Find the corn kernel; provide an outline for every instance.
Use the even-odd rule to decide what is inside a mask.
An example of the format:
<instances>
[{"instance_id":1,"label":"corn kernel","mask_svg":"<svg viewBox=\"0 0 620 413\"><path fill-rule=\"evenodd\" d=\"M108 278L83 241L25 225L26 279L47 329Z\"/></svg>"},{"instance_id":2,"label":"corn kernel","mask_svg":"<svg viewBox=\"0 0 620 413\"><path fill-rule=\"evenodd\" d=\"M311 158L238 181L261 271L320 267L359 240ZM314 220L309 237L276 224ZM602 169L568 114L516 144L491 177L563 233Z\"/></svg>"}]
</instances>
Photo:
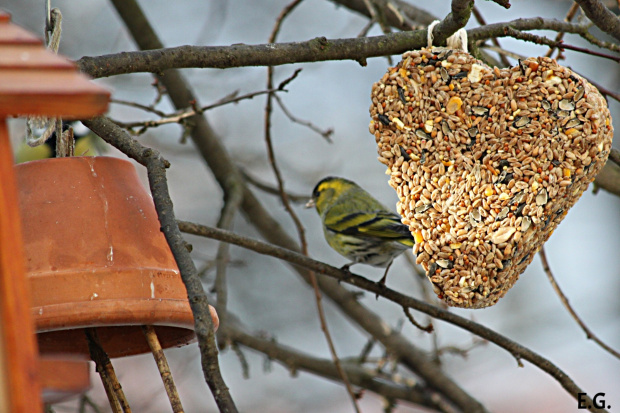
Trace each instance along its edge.
<instances>
[{"instance_id":1,"label":"corn kernel","mask_svg":"<svg viewBox=\"0 0 620 413\"><path fill-rule=\"evenodd\" d=\"M446 110L449 114L453 114L457 112L461 107L462 105L462 101L459 97L453 96L448 102L446 109Z\"/></svg>"},{"instance_id":2,"label":"corn kernel","mask_svg":"<svg viewBox=\"0 0 620 413\"><path fill-rule=\"evenodd\" d=\"M414 235L414 237L415 243L420 243L425 240L424 239L422 235L421 231L417 230L419 231L415 231L413 235Z\"/></svg>"}]
</instances>

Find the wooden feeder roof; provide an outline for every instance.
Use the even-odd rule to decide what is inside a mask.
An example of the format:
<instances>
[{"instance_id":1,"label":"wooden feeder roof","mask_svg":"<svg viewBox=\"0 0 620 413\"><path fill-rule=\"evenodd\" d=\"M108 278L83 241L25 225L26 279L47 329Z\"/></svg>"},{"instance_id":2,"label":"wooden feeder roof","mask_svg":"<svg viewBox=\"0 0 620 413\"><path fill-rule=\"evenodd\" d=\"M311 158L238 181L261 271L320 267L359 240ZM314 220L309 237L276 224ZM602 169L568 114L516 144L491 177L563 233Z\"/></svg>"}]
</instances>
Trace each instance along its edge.
<instances>
[{"instance_id":1,"label":"wooden feeder roof","mask_svg":"<svg viewBox=\"0 0 620 413\"><path fill-rule=\"evenodd\" d=\"M11 115L37 115L70 119L88 118L102 114L107 110L110 94L107 90L90 81L88 77L80 73L75 65L66 59L53 53L45 48L42 41L27 31L12 23L10 15L0 10L0 117Z\"/></svg>"}]
</instances>

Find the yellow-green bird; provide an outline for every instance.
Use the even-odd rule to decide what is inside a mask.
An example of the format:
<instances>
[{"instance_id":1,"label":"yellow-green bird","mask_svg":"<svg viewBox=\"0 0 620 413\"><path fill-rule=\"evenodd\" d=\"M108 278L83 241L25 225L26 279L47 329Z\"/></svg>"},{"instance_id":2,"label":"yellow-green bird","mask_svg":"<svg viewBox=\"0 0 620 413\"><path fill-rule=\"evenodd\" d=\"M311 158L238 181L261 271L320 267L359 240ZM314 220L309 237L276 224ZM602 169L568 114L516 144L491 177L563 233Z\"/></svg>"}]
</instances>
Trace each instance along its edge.
<instances>
[{"instance_id":1,"label":"yellow-green bird","mask_svg":"<svg viewBox=\"0 0 620 413\"><path fill-rule=\"evenodd\" d=\"M355 183L346 179L337 177L326 177L317 184L313 191L311 200L305 206L310 208L315 206L323 225L324 235L329 245L337 252L353 262L342 267L346 270L353 264L362 263L377 267L386 267L385 274L379 282L384 283L390 266L396 257L414 245L414 238L406 225L402 224L399 216L389 210L367 192Z\"/></svg>"}]
</instances>

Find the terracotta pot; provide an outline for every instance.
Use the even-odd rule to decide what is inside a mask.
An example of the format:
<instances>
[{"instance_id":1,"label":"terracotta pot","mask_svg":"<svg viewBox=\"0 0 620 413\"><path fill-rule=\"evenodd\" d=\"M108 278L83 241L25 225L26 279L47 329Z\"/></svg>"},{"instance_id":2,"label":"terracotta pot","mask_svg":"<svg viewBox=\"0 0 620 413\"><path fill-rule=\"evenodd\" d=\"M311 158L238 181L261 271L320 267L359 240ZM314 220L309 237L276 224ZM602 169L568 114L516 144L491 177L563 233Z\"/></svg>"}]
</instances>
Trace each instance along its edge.
<instances>
[{"instance_id":1,"label":"terracotta pot","mask_svg":"<svg viewBox=\"0 0 620 413\"><path fill-rule=\"evenodd\" d=\"M131 355L150 351L139 325L154 325L163 348L185 345L194 339L192 315L179 271L160 227L152 199L140 182L134 167L129 161L108 157L72 157L41 160L17 165L16 170L25 247L26 265L33 298L33 311L41 353L89 353L83 327L99 327L98 334L103 347L111 357ZM217 326L217 315L212 307L211 315Z\"/></svg>"},{"instance_id":2,"label":"terracotta pot","mask_svg":"<svg viewBox=\"0 0 620 413\"><path fill-rule=\"evenodd\" d=\"M39 374L42 390L42 399L44 403L51 404L60 402L85 392L90 388L90 366L88 361L84 356L72 355L74 356L62 355L49 355L40 357L39 362Z\"/></svg>"}]
</instances>

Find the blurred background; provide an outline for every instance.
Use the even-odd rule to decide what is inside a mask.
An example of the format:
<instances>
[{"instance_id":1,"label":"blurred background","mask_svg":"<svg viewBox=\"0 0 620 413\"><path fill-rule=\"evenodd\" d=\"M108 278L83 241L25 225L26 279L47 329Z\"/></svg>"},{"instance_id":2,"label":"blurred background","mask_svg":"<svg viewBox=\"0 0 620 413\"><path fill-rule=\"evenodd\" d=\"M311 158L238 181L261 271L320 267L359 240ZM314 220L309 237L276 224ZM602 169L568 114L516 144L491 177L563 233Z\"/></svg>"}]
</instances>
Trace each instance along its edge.
<instances>
[{"instance_id":1,"label":"blurred background","mask_svg":"<svg viewBox=\"0 0 620 413\"><path fill-rule=\"evenodd\" d=\"M293 114L323 129L334 129L333 144L306 127L292 123L277 106L274 110L272 136L278 161L289 192L309 195L316 182L330 174L352 179L395 211L396 195L386 182L385 167L377 161L375 141L368 131L371 84L381 77L389 65L386 58L372 58L365 68L352 61L276 66L275 84L290 76L298 68L304 69L280 96ZM571 210L545 246L551 268L570 302L596 335L616 349L620 348L620 253L620 199L604 191L593 194L591 188ZM489 310L451 310L491 328L551 360L590 394L605 392L607 404L620 409L620 361L589 340L560 303L536 258L505 298ZM229 309L254 331L263 331L282 343L327 360L331 357L320 329L312 290L280 261L232 246L228 275ZM468 351L465 357L447 354L442 359L444 369L455 381L492 411L506 413L532 411L555 413L577 411L577 403L553 378L526 362L522 369L508 352L488 343ZM290 0L259 2L248 0L170 1L155 0L139 2L166 47L186 45L266 44L278 14ZM223 375L241 412L351 412L352 408L344 386L303 372L293 377L288 370L258 354L244 348L250 367L250 378L244 380L238 357L226 350L220 360ZM171 162L168 178L177 218L215 226L222 205L221 190L191 142L180 143L181 127L174 124L151 129L137 139L157 149ZM73 59L136 49L110 2L100 0L87 1L51 0L64 16L60 53ZM265 182L276 183L266 156L263 128L265 96L212 110L206 115L239 167ZM278 42L301 41L316 37L347 38L358 36L368 19L326 0L306 0L284 21ZM114 360L119 379L135 412L169 412L170 408L151 355ZM191 69L183 71L203 104L213 103L237 89L241 94L265 89L267 68ZM165 351L187 412L217 411L211 394L205 384L195 345ZM572 2L555 0L516 0L508 11L491 2L476 3L488 23L538 16L563 19ZM620 90L618 63L566 50L563 64L613 91ZM113 91L113 98L151 104L156 95L151 74L135 74L96 80ZM358 356L368 337L352 325L325 300L327 320L340 357ZM338 266L347 262L325 243L317 212L294 206L307 230L311 257ZM43 36L44 0L0 0L0 7L11 13L15 23ZM415 273L403 256L391 268L387 286L420 298L421 294ZM440 321L434 321L439 346L470 347L475 337ZM367 293L362 302L393 327L404 321L401 308ZM218 243L188 236L198 268L213 264ZM294 234L294 226L277 197L254 191L290 234ZM147 112L113 103L108 116L121 122L152 119ZM526 57L545 55L547 48L503 38L501 46ZM432 351L432 338L405 321L402 330L416 346ZM382 412L382 399L367 391L359 403L364 412ZM450 10L450 2L443 1L415 3L442 19ZM107 411L106 398L98 377L93 376L92 399ZM258 234L238 214L233 230L258 239ZM383 270L357 265L353 271L377 281ZM25 135L23 121L11 122L11 136L17 144ZM77 412L75 400L54 407L57 412ZM421 408L405 404L397 406L396 412L423 412ZM566 43L590 47L577 36L566 35ZM611 100L612 117L620 120L620 104ZM205 272L205 289L210 289L215 271ZM157 109L173 112L165 97ZM125 157L110 147L108 155ZM368 35L382 34L376 25ZM467 27L477 27L473 17ZM145 169L136 167L144 179Z\"/></svg>"}]
</instances>

